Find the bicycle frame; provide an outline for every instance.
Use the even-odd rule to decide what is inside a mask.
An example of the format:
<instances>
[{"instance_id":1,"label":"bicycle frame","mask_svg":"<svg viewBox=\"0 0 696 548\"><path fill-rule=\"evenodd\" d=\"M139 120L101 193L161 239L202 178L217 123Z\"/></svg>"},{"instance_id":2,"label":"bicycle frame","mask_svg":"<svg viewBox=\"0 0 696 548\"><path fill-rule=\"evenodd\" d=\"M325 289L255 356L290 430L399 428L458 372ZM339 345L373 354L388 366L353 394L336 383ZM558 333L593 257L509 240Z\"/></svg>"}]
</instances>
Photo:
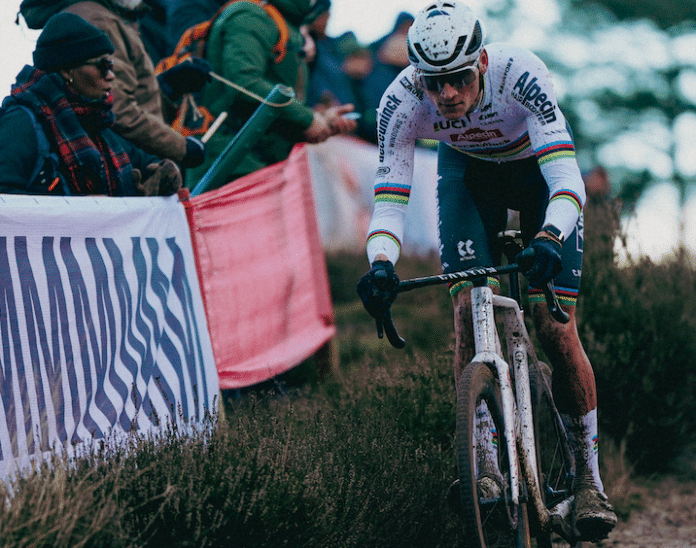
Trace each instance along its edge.
<instances>
[{"instance_id":1,"label":"bicycle frame","mask_svg":"<svg viewBox=\"0 0 696 548\"><path fill-rule=\"evenodd\" d=\"M541 528L546 531L550 526L550 516L540 492L533 420L528 355L536 362L537 358L523 319L522 312L515 299L494 294L490 287L478 286L471 289L472 314L474 328L475 356L473 361L486 363L495 371L500 384L505 422L505 436L509 458L511 494L512 501L516 506L520 501L521 474L523 474L529 496L538 515ZM501 317L506 338L509 361L502 359L502 348L495 315L496 310L502 311ZM511 372L515 374L515 393L512 386ZM522 471L519 466L520 456L522 461ZM517 453L519 444L521 454Z\"/></svg>"},{"instance_id":2,"label":"bicycle frame","mask_svg":"<svg viewBox=\"0 0 696 548\"><path fill-rule=\"evenodd\" d=\"M509 463L510 499L519 506L523 482L527 489L527 502L531 502L541 530L545 533L555 532L572 545L576 542L575 532L567 520L572 508L573 494L556 500L552 507L547 508L544 497L555 493L542 492L535 436L535 421L532 404L532 388L530 382L530 359L537 371L538 382L546 383L532 342L526 327L520 303L520 287L516 276L521 267L513 262L516 252L514 246L505 251L509 264L492 267L481 267L401 281L398 289L399 293L413 289L465 280L472 280L471 299L475 352L472 362L486 364L493 372L500 386L502 411ZM551 281L542 287L550 315L559 323L567 323L571 317L560 307ZM510 274L510 296L497 295L481 281L488 276ZM377 325L382 325L390 343L397 348L403 348L406 342L398 335L388 310ZM497 319L502 322L509 359L504 359ZM498 235L502 241L514 239L520 234L516 231L507 231ZM553 405L554 423L559 426L563 421ZM543 392L550 393L550 387L546 385ZM382 334L378 326L378 334L381 339ZM566 436L562 430L559 435Z\"/></svg>"}]
</instances>

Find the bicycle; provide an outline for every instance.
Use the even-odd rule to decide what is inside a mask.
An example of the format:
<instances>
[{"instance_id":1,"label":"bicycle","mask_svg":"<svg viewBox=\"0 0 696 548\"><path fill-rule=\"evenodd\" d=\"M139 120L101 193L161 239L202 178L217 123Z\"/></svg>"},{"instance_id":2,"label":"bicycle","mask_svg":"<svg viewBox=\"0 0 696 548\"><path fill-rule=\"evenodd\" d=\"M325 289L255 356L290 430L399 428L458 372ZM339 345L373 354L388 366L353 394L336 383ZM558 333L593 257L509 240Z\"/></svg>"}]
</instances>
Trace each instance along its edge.
<instances>
[{"instance_id":1,"label":"bicycle","mask_svg":"<svg viewBox=\"0 0 696 548\"><path fill-rule=\"evenodd\" d=\"M457 386L456 447L459 477L458 484L460 504L456 504L463 518L465 545L476 548L499 546L530 547L533 536L539 548L549 548L563 542L574 548L579 548L578 534L571 523L573 500L572 489L575 467L565 428L552 398L549 367L538 360L522 314L519 277L520 267L512 261L523 246L518 242L520 231L505 231L497 235L509 264L493 267L486 267L401 281L398 291L402 292L428 286L470 279L474 284L471 295L476 356L464 369ZM484 458L487 453L495 457L502 491L497 498L487 498L478 492ZM565 323L570 319L558 303L553 287L550 282L544 289L550 313L558 321ZM509 275L508 296L495 294L485 283L486 276ZM383 329L393 346L403 348L405 344L388 316ZM498 324L504 333L508 360L504 356Z\"/></svg>"}]
</instances>

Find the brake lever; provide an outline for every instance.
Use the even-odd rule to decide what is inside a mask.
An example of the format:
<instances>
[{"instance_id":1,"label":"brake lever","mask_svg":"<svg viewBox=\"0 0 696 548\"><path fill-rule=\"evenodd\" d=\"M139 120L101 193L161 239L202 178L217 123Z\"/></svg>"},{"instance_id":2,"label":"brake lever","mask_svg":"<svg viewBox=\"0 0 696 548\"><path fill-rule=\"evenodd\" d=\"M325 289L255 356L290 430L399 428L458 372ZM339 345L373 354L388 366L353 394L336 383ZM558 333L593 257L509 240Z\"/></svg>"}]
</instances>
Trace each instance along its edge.
<instances>
[{"instance_id":1,"label":"brake lever","mask_svg":"<svg viewBox=\"0 0 696 548\"><path fill-rule=\"evenodd\" d=\"M400 337L395 327L392 319L390 310L387 310L382 316L381 321L377 320L378 336L381 340L383 337L383 331L387 335L387 338L392 345L393 346L398 349L403 349L406 344L404 339ZM380 329L380 322L384 330Z\"/></svg>"},{"instance_id":2,"label":"brake lever","mask_svg":"<svg viewBox=\"0 0 696 548\"><path fill-rule=\"evenodd\" d=\"M564 324L570 322L570 316L561 308L552 285L552 282L547 282L542 287L550 314L558 322Z\"/></svg>"}]
</instances>

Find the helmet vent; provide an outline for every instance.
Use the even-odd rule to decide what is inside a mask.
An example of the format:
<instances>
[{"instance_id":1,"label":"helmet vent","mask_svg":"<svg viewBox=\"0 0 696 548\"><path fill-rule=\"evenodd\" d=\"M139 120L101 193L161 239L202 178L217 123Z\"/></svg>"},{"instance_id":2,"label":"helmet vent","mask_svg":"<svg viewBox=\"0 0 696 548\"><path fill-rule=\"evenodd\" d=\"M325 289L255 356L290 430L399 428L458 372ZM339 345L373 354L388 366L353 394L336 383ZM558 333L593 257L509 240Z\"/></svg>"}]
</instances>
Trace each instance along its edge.
<instances>
[{"instance_id":1,"label":"helmet vent","mask_svg":"<svg viewBox=\"0 0 696 548\"><path fill-rule=\"evenodd\" d=\"M446 66L456 59L460 54L466 41L467 36L461 36L458 40L452 55L444 59L433 59L426 54L420 43L413 44L413 46L420 56L433 66L438 67Z\"/></svg>"},{"instance_id":2,"label":"helmet vent","mask_svg":"<svg viewBox=\"0 0 696 548\"><path fill-rule=\"evenodd\" d=\"M469 55L476 51L481 45L482 41L482 32L480 24L478 20L477 20L474 27L474 31L472 35L471 40L469 44L465 53Z\"/></svg>"}]
</instances>

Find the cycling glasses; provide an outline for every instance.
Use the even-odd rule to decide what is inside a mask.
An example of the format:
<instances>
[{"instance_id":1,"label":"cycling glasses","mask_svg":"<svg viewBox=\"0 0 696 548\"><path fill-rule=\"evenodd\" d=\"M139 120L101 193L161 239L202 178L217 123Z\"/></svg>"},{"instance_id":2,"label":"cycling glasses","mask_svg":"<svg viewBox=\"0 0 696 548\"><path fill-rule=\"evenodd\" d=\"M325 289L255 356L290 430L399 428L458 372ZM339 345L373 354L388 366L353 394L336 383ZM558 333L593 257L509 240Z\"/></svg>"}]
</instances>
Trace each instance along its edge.
<instances>
[{"instance_id":1,"label":"cycling glasses","mask_svg":"<svg viewBox=\"0 0 696 548\"><path fill-rule=\"evenodd\" d=\"M436 92L440 93L446 84L449 84L456 89L461 89L470 85L476 80L477 76L476 71L477 65L471 65L455 72L440 75L428 74L423 74L422 76L426 89L431 92Z\"/></svg>"},{"instance_id":2,"label":"cycling glasses","mask_svg":"<svg viewBox=\"0 0 696 548\"><path fill-rule=\"evenodd\" d=\"M114 65L113 59L107 58L102 58L96 61L89 61L81 64L83 65L94 66L98 68L100 72L101 78L106 78L109 72L109 71L113 71Z\"/></svg>"}]
</instances>

